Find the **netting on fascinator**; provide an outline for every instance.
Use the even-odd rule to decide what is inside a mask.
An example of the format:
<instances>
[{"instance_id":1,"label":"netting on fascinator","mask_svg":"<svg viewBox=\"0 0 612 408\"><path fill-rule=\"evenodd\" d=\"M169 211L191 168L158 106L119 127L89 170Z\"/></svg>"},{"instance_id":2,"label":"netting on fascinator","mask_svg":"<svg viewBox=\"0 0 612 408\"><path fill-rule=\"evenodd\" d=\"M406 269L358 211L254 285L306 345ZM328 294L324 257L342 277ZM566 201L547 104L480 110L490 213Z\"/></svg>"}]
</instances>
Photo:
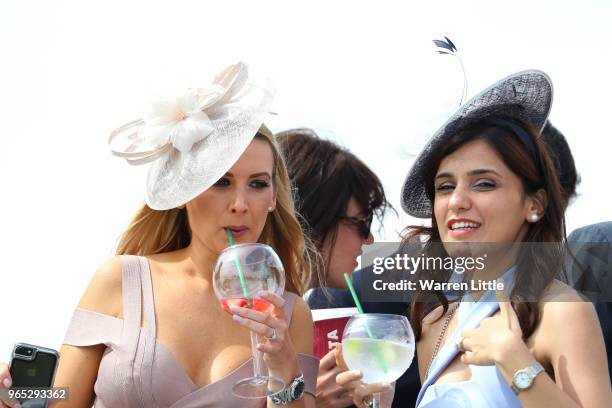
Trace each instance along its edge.
<instances>
[{"instance_id":1,"label":"netting on fascinator","mask_svg":"<svg viewBox=\"0 0 612 408\"><path fill-rule=\"evenodd\" d=\"M513 74L497 82L466 102L436 131L415 161L404 182L401 194L401 204L405 212L414 217L421 218L430 218L432 213L432 203L426 192L425 169L436 152L443 147L451 137L466 128L486 118L501 117L516 121L540 130L544 127L552 104L553 92L552 83L549 77L544 72L537 70L529 70ZM457 49L449 39L442 48ZM441 40L436 40L436 45L440 47Z\"/></svg>"},{"instance_id":2,"label":"netting on fascinator","mask_svg":"<svg viewBox=\"0 0 612 408\"><path fill-rule=\"evenodd\" d=\"M108 141L112 153L136 165L150 163L147 179L146 202L152 209L163 210L174 208L184 204L206 190L228 171L246 149L262 124L273 98L274 86L272 80L254 75L245 63L240 62L225 68L208 87L190 89L172 98L164 98L153 102L150 111L142 118L126 124L113 131Z\"/></svg>"}]
</instances>

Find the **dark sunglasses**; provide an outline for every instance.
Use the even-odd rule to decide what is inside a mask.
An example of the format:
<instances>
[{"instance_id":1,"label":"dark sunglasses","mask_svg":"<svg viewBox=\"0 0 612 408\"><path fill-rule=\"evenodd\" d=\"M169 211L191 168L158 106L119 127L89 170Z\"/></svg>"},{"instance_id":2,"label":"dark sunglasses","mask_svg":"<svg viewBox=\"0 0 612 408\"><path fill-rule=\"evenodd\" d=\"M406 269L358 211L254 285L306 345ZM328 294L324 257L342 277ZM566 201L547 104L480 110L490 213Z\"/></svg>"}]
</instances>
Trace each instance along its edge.
<instances>
[{"instance_id":1,"label":"dark sunglasses","mask_svg":"<svg viewBox=\"0 0 612 408\"><path fill-rule=\"evenodd\" d=\"M365 240L369 239L371 226L373 218L373 214L369 214L367 217L363 218L344 216L340 217L340 220L344 221L354 227Z\"/></svg>"}]
</instances>

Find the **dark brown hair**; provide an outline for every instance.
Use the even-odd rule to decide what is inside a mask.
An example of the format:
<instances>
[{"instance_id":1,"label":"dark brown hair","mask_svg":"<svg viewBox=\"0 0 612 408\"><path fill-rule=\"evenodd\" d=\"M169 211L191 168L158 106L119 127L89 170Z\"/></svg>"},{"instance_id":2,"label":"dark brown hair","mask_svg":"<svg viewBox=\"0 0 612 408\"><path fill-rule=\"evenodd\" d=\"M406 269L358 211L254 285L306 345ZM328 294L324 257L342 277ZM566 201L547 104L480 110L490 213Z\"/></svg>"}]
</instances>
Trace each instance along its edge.
<instances>
[{"instance_id":1,"label":"dark brown hair","mask_svg":"<svg viewBox=\"0 0 612 408\"><path fill-rule=\"evenodd\" d=\"M572 153L566 139L562 133L548 121L547 122L541 134L540 138L548 148L560 181L562 196L564 200L564 206L567 207L571 199L577 196L576 188L580 181L580 177L577 171Z\"/></svg>"},{"instance_id":2,"label":"dark brown hair","mask_svg":"<svg viewBox=\"0 0 612 408\"><path fill-rule=\"evenodd\" d=\"M434 179L443 158L454 152L467 143L477 140L483 140L494 149L511 171L519 177L522 183L524 194L531 195L542 189L546 194L545 210L542 218L536 223L530 224L523 242L547 242L552 244L546 246L544 251L540 246L536 254L533 246L528 245L520 250L516 263L516 283L509 297L518 316L524 339L528 338L535 330L541 318L538 305L533 299L541 299L543 292L555 278L559 277L562 270L561 259L562 248L565 235L564 202L554 164L544 144L539 140L537 131L524 124L518 123L527 133L537 154L532 154L524 142L509 128L492 125L486 122L478 122L453 135L444 146L435 153L425 169L426 191L432 203L434 202ZM432 293L418 292L412 302L411 317L417 340L421 337L423 317L434 307L442 304L445 314L448 308L448 300L442 291ZM435 216L432 212L432 227L408 227L403 243L411 242L418 236L426 236L425 252L429 256L449 256L437 252L444 251L442 245L432 245L441 241ZM441 276L439 271L435 279L444 280L449 276ZM436 272L422 270L418 273L436 274Z\"/></svg>"},{"instance_id":3,"label":"dark brown hair","mask_svg":"<svg viewBox=\"0 0 612 408\"><path fill-rule=\"evenodd\" d=\"M289 176L293 186L296 208L304 229L310 236L317 248L321 250L325 238L330 236L332 248L335 243L338 223L341 217L345 216L349 200L353 196L365 214L371 214L381 220L386 210L391 205L387 201L381 181L371 169L349 151L328 140L320 139L315 132L306 128L299 128L277 133L277 139L284 154ZM318 286L322 283L313 281L312 286ZM329 259L323 270L328 270Z\"/></svg>"}]
</instances>

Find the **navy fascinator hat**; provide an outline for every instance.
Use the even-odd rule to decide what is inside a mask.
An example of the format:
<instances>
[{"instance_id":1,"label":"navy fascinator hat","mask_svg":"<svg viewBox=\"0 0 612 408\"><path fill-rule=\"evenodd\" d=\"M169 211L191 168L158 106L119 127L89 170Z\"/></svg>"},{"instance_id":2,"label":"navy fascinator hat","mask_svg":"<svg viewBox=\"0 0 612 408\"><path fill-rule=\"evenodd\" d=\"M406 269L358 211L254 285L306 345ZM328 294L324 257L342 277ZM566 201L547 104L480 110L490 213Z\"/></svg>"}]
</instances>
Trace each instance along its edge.
<instances>
[{"instance_id":1,"label":"navy fascinator hat","mask_svg":"<svg viewBox=\"0 0 612 408\"><path fill-rule=\"evenodd\" d=\"M417 218L430 218L432 214L432 203L426 192L426 184L430 181L424 179L425 169L435 153L445 145L451 137L474 124L490 118L502 117L522 123L541 131L545 124L551 108L553 96L553 89L551 80L544 72L536 70L529 70L513 74L497 82L462 105L444 124L432 137L416 159L403 184L401 195L401 205L406 213ZM518 136L522 138L528 136L522 136L519 131ZM528 142L528 148L532 148Z\"/></svg>"}]
</instances>

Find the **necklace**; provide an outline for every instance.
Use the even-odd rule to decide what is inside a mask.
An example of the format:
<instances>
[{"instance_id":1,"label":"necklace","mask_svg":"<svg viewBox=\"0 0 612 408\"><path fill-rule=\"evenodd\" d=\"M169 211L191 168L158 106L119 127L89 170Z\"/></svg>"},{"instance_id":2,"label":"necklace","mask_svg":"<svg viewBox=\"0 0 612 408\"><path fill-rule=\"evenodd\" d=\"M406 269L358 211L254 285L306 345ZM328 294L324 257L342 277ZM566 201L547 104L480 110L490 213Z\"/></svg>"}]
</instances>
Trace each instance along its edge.
<instances>
[{"instance_id":1,"label":"necklace","mask_svg":"<svg viewBox=\"0 0 612 408\"><path fill-rule=\"evenodd\" d=\"M447 329L451 320L459 306L461 302L457 302L452 308L444 322L441 332L438 338L433 352L426 369L425 379L428 377L430 368L432 363L438 352Z\"/></svg>"}]
</instances>

